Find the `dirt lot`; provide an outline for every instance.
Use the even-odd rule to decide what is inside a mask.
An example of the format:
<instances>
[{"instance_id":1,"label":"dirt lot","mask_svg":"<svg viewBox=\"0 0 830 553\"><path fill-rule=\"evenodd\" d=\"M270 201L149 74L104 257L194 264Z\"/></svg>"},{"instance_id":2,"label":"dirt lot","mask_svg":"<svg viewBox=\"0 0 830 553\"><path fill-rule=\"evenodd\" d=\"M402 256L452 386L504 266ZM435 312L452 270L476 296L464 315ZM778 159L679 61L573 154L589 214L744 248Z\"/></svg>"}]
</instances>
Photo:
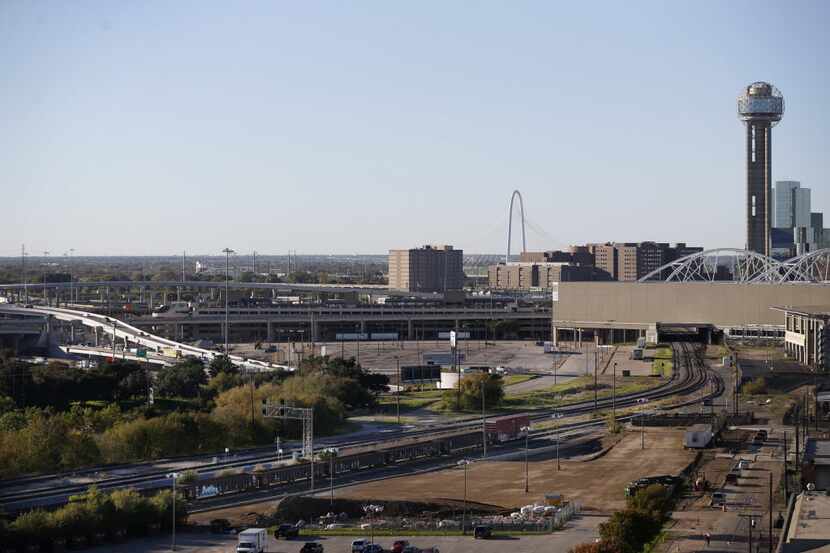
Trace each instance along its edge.
<instances>
[{"instance_id":1,"label":"dirt lot","mask_svg":"<svg viewBox=\"0 0 830 553\"><path fill-rule=\"evenodd\" d=\"M467 498L471 501L511 508L542 500L545 493L562 493L565 498L582 502L584 508L603 513L610 513L624 506L624 487L628 482L642 476L678 473L692 461L694 454L681 448L683 430L649 428L646 432L646 450L640 450L640 432L630 432L603 456L591 461L572 460L562 461L562 471L557 472L555 459L529 462L530 494L524 494L524 464L522 460L477 462L468 466ZM390 499L433 501L462 499L464 490L463 468L455 468L434 473L397 478L354 486L340 491L341 496L356 499Z\"/></svg>"}]
</instances>

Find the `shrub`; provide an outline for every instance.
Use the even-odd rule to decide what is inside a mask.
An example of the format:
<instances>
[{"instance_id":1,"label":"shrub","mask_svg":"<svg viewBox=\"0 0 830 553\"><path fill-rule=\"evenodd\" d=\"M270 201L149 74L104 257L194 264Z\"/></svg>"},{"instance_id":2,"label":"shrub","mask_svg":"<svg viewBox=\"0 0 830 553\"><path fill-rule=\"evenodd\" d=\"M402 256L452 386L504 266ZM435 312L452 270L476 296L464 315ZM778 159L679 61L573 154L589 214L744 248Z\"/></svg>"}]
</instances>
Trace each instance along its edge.
<instances>
[{"instance_id":1,"label":"shrub","mask_svg":"<svg viewBox=\"0 0 830 553\"><path fill-rule=\"evenodd\" d=\"M742 393L749 395L762 395L767 393L767 380L763 377L758 377L746 383L742 386Z\"/></svg>"}]
</instances>

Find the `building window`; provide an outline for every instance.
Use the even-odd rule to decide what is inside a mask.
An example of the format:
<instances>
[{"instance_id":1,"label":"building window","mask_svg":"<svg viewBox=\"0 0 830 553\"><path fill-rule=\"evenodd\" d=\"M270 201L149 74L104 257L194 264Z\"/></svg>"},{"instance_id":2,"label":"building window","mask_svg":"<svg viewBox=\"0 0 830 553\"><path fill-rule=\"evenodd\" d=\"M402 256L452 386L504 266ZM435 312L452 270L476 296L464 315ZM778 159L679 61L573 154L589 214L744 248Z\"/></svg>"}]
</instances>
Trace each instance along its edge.
<instances>
[{"instance_id":1,"label":"building window","mask_svg":"<svg viewBox=\"0 0 830 553\"><path fill-rule=\"evenodd\" d=\"M754 125L751 125L751 161L756 163L756 129Z\"/></svg>"},{"instance_id":2,"label":"building window","mask_svg":"<svg viewBox=\"0 0 830 553\"><path fill-rule=\"evenodd\" d=\"M756 196L752 194L751 199L751 216L754 217L756 216Z\"/></svg>"}]
</instances>

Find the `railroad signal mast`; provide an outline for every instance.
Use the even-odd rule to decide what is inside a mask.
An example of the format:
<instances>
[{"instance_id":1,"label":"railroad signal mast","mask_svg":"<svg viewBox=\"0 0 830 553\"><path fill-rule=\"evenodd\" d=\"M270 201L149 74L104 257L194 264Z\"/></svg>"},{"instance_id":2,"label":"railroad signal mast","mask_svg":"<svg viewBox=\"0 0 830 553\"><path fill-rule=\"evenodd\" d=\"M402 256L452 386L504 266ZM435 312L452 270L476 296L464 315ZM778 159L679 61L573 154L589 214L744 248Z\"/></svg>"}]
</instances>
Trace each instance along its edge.
<instances>
[{"instance_id":1,"label":"railroad signal mast","mask_svg":"<svg viewBox=\"0 0 830 553\"><path fill-rule=\"evenodd\" d=\"M278 403L274 403L270 400L262 399L262 416L268 418L275 418L285 420L298 420L302 421L303 433L303 439L302 454L304 458L313 460L313 408L306 408L287 406L284 399L280 399Z\"/></svg>"},{"instance_id":2,"label":"railroad signal mast","mask_svg":"<svg viewBox=\"0 0 830 553\"><path fill-rule=\"evenodd\" d=\"M310 482L311 490L314 491L314 461L313 438L313 408L306 408L287 406L284 399L280 399L278 403L274 403L270 400L262 399L262 415L266 418L275 418L283 420L298 420L302 421L302 432L303 436L302 457L310 461Z\"/></svg>"}]
</instances>

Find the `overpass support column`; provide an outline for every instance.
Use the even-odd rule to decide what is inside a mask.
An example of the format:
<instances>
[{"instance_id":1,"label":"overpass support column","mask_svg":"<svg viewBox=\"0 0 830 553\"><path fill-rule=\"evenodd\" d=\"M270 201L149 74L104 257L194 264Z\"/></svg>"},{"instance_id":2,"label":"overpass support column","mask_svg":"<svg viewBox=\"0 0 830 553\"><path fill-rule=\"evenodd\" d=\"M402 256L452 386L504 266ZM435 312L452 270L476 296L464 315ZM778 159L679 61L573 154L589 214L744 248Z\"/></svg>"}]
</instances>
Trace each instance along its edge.
<instances>
[{"instance_id":1,"label":"overpass support column","mask_svg":"<svg viewBox=\"0 0 830 553\"><path fill-rule=\"evenodd\" d=\"M457 330L461 327L460 322L457 318L454 322L454 328Z\"/></svg>"},{"instance_id":2,"label":"overpass support column","mask_svg":"<svg viewBox=\"0 0 830 553\"><path fill-rule=\"evenodd\" d=\"M318 341L319 335L319 321L314 319L310 322L311 343Z\"/></svg>"},{"instance_id":3,"label":"overpass support column","mask_svg":"<svg viewBox=\"0 0 830 553\"><path fill-rule=\"evenodd\" d=\"M94 332L95 330L95 338L94 343L96 347L100 346L100 327L95 327Z\"/></svg>"},{"instance_id":4,"label":"overpass support column","mask_svg":"<svg viewBox=\"0 0 830 553\"><path fill-rule=\"evenodd\" d=\"M366 322L365 320L361 320L360 323L360 333L362 334L366 332Z\"/></svg>"},{"instance_id":5,"label":"overpass support column","mask_svg":"<svg viewBox=\"0 0 830 553\"><path fill-rule=\"evenodd\" d=\"M554 348L558 348L558 330L556 326L552 326L551 329L551 337L552 343Z\"/></svg>"},{"instance_id":6,"label":"overpass support column","mask_svg":"<svg viewBox=\"0 0 830 553\"><path fill-rule=\"evenodd\" d=\"M414 339L414 326L413 321L414 320L411 319L407 320L407 340L411 340L410 341Z\"/></svg>"},{"instance_id":7,"label":"overpass support column","mask_svg":"<svg viewBox=\"0 0 830 553\"><path fill-rule=\"evenodd\" d=\"M266 324L267 331L266 336L266 340L270 342L273 341L273 322L269 319Z\"/></svg>"}]
</instances>

